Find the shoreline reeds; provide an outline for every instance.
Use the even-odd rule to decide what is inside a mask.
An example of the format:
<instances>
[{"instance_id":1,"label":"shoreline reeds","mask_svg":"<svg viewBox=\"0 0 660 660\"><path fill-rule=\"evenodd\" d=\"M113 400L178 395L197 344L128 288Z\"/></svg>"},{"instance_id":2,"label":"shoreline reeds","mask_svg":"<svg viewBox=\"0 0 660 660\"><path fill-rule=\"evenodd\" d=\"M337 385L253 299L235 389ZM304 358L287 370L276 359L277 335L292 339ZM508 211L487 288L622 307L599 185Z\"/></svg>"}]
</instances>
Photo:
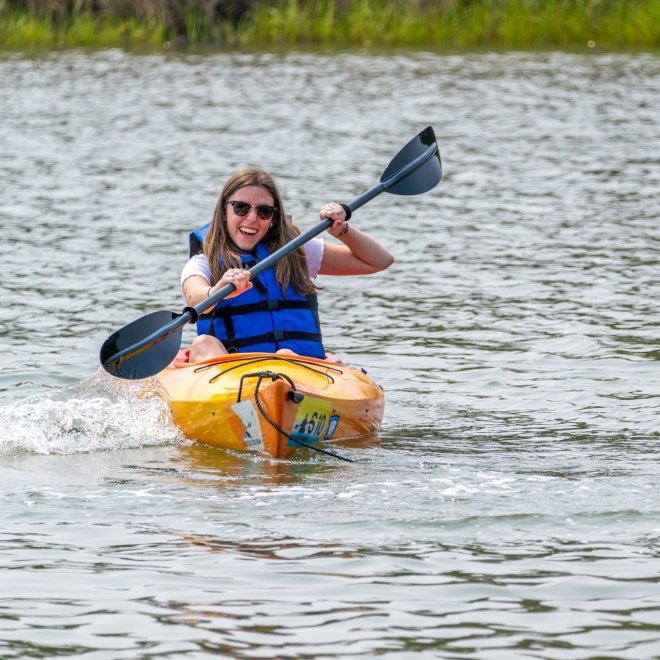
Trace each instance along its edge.
<instances>
[{"instance_id":1,"label":"shoreline reeds","mask_svg":"<svg viewBox=\"0 0 660 660\"><path fill-rule=\"evenodd\" d=\"M336 48L369 47L445 49L494 48L528 49L596 47L610 49L660 49L660 0L395 0L391 2L372 0L223 0L77 0L0 0L0 50L51 49L81 47L99 48L116 47L158 49L171 47L272 48L291 46L331 46Z\"/></svg>"}]
</instances>

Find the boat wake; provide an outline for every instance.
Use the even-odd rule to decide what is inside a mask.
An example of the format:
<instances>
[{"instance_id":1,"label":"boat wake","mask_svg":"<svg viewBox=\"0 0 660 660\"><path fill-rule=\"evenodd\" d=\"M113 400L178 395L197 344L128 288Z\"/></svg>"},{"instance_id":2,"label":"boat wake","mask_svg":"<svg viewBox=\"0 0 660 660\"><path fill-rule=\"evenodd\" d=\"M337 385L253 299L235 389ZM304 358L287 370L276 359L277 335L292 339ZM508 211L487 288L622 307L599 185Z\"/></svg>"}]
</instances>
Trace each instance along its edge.
<instances>
[{"instance_id":1,"label":"boat wake","mask_svg":"<svg viewBox=\"0 0 660 660\"><path fill-rule=\"evenodd\" d=\"M172 422L167 405L149 384L113 379L100 368L94 375L71 386L31 397L27 399L0 407L0 455L23 453L54 454L69 454L181 443L181 434Z\"/></svg>"}]
</instances>

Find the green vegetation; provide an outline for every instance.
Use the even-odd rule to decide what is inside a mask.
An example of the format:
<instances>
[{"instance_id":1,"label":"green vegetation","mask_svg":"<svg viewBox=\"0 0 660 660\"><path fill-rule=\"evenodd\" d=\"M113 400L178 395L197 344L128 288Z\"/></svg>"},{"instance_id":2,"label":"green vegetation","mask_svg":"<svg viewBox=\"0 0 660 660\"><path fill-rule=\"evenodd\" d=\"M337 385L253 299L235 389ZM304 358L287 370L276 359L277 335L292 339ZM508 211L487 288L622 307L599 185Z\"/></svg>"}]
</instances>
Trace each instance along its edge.
<instances>
[{"instance_id":1,"label":"green vegetation","mask_svg":"<svg viewBox=\"0 0 660 660\"><path fill-rule=\"evenodd\" d=\"M500 48L596 47L603 48L660 48L660 0L393 0L389 2L376 0L139 0L0 0L0 49L68 48L80 46L150 48L197 46L264 48L294 45L329 45L335 47L408 47L434 49L495 47Z\"/></svg>"}]
</instances>

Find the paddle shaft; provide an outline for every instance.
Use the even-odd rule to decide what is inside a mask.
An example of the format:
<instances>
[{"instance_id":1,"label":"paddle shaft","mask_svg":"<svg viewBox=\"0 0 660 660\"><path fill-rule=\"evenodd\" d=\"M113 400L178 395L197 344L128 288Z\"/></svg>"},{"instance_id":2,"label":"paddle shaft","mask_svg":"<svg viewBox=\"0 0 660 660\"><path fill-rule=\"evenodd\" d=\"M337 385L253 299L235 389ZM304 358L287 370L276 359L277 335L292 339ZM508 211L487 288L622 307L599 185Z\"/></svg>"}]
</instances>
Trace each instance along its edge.
<instances>
[{"instance_id":1,"label":"paddle shaft","mask_svg":"<svg viewBox=\"0 0 660 660\"><path fill-rule=\"evenodd\" d=\"M186 307L181 315L133 345L119 351L110 358L107 362L116 362L129 355L138 354L151 345L168 337L190 322L195 322L203 311L215 305L235 290L234 284L228 284L217 291L194 307ZM388 179L380 182L348 204L350 214L377 196L391 188L434 156L438 149L437 145L434 141L427 149ZM249 270L251 280L293 251L321 233L332 225L332 220L325 219L280 248L258 263Z\"/></svg>"}]
</instances>

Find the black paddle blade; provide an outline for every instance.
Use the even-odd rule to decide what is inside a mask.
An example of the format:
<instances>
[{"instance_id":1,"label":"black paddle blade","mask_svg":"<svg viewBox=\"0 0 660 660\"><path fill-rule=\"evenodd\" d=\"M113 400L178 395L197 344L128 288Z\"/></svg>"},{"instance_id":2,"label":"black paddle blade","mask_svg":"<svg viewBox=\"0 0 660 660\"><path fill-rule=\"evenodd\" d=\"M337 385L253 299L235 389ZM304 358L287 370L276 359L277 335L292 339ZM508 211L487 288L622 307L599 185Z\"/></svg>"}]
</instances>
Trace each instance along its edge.
<instances>
[{"instance_id":1,"label":"black paddle blade","mask_svg":"<svg viewBox=\"0 0 660 660\"><path fill-rule=\"evenodd\" d=\"M418 158L425 154L429 155L428 159L392 186L386 187L388 193L399 195L415 195L427 192L436 186L442 178L442 168L440 154L433 129L430 125L414 138L395 156L381 176L380 181L386 185L388 179L392 178Z\"/></svg>"},{"instance_id":2,"label":"black paddle blade","mask_svg":"<svg viewBox=\"0 0 660 660\"><path fill-rule=\"evenodd\" d=\"M114 376L126 379L138 379L150 377L160 371L174 359L181 345L182 327L144 347L117 359L112 359L123 350L137 344L150 335L160 330L179 316L173 312L164 310L149 314L129 324L113 334L104 343L100 352L100 360L102 365L107 372Z\"/></svg>"}]
</instances>

